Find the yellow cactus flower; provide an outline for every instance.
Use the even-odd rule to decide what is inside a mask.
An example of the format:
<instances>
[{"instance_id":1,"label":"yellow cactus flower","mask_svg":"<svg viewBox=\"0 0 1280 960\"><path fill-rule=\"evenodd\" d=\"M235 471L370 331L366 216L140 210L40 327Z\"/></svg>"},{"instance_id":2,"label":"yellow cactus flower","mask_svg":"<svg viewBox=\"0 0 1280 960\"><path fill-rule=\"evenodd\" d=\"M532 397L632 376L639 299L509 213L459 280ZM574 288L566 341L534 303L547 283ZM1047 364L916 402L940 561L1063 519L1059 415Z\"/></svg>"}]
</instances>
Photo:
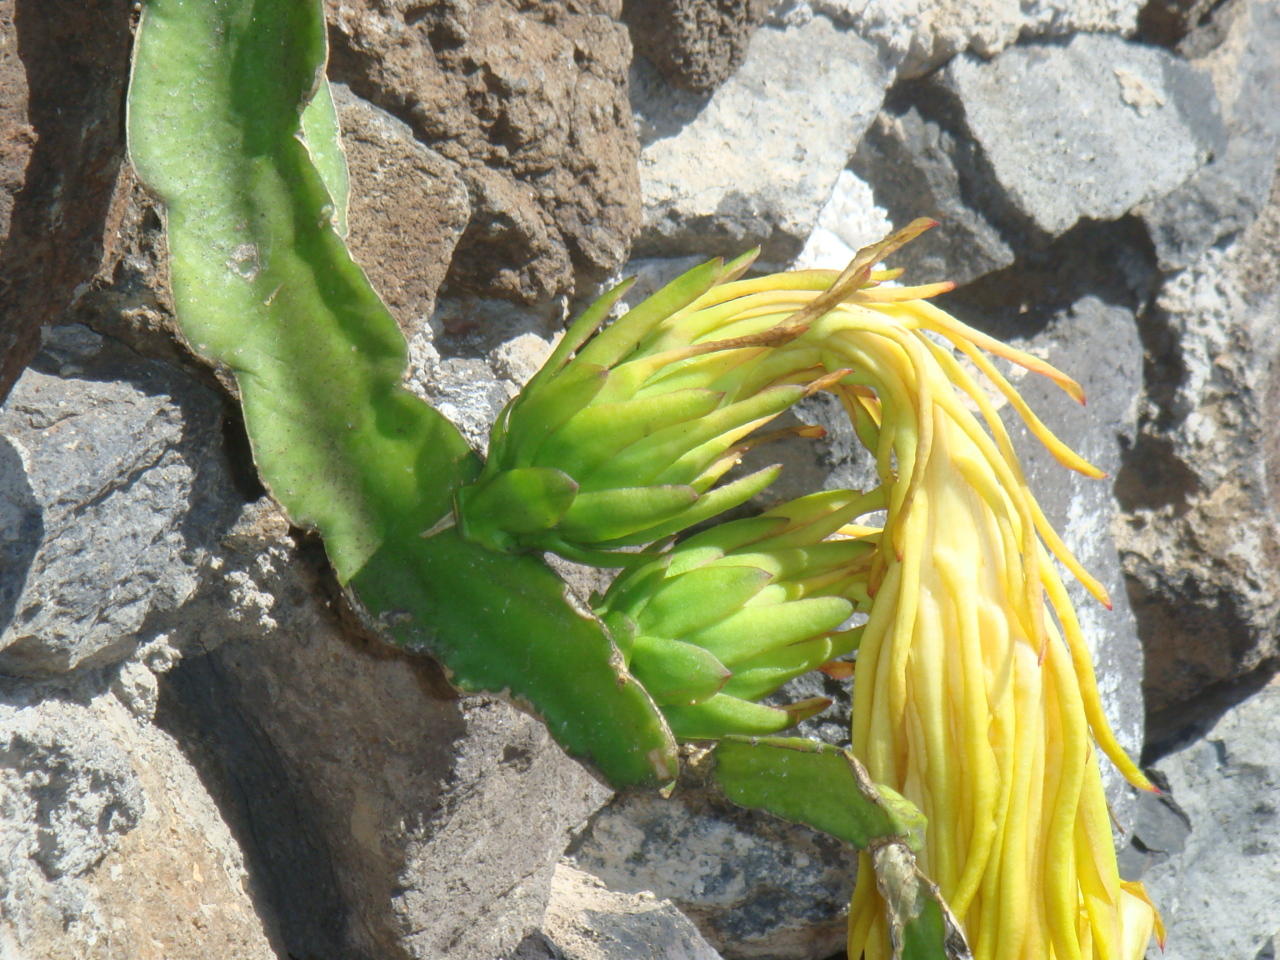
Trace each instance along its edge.
<instances>
[{"instance_id":1,"label":"yellow cactus flower","mask_svg":"<svg viewBox=\"0 0 1280 960\"><path fill-rule=\"evenodd\" d=\"M980 960L1027 958L1139 960L1160 920L1141 886L1120 880L1095 745L1140 789L1153 787L1120 747L1104 715L1087 645L1055 564L1055 557L1104 604L1108 597L1052 530L1029 490L1000 417L956 353L983 373L1062 464L1093 477L1102 475L1046 429L983 351L990 352L1049 377L1082 402L1081 387L1054 367L971 329L924 299L951 287L883 286L899 272L872 270L885 255L933 224L922 220L864 252L843 272L809 271L726 284L707 295L735 299L740 317L804 328L784 349L820 349L827 371L849 371L834 388L876 461L888 506L872 583L874 600L858 653L854 682L852 746L874 780L894 788L920 807L929 820L921 865L938 883ZM868 856L864 855L851 907L849 956L874 960L891 955L889 935Z\"/></svg>"}]
</instances>

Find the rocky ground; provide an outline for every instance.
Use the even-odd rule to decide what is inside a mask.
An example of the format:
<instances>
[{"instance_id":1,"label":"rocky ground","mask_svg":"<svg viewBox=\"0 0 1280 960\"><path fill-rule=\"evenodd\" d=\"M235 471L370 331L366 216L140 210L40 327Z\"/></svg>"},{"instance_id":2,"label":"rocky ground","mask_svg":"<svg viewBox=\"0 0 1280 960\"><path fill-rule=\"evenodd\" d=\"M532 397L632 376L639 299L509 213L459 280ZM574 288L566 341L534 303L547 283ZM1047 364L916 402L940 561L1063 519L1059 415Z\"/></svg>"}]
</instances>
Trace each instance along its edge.
<instances>
[{"instance_id":1,"label":"rocky ground","mask_svg":"<svg viewBox=\"0 0 1280 960\"><path fill-rule=\"evenodd\" d=\"M330 0L332 63L353 177L352 246L411 340L415 385L480 443L491 418L535 368L567 313L623 272L652 284L700 256L760 245L770 265L841 265L854 248L921 214L944 224L899 257L917 279L961 281L946 305L964 319L1048 357L1084 382L1092 403L1082 411L1030 377L1019 386L1066 440L1112 473L1108 484L1071 477L1026 443L1031 481L1054 519L1119 602L1110 614L1081 600L1113 716L1125 740L1169 787L1160 800L1111 785L1126 869L1147 882L1171 929L1167 960L1274 958L1280 931L1280 743L1273 732L1280 707L1280 551L1276 518L1280 324L1280 1L1270 0L801 0L773 8L761 0ZM256 482L239 419L218 376L194 361L173 334L160 213L129 175L120 128L132 14L128 0L0 0L0 716L0 958L520 960L822 960L840 953L851 853L824 837L696 795L615 797L560 752L539 724L496 699L451 697L432 666L358 640L345 630L317 542L286 524ZM789 490L853 483L865 470L829 408L814 400L799 416L833 426L820 451L790 450ZM839 713L811 730L838 739Z\"/></svg>"}]
</instances>

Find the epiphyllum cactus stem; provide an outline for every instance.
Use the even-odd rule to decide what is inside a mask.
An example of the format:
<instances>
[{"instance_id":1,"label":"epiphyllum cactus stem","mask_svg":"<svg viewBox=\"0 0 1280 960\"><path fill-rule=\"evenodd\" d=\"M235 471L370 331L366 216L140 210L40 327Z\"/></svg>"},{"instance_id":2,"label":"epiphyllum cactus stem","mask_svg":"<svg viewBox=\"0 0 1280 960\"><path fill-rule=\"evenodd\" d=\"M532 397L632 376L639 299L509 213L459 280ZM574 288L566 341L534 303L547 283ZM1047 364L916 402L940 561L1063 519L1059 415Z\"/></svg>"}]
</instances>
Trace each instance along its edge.
<instances>
[{"instance_id":1,"label":"epiphyllum cactus stem","mask_svg":"<svg viewBox=\"0 0 1280 960\"><path fill-rule=\"evenodd\" d=\"M920 865L938 883L980 960L1033 957L1139 959L1159 921L1141 885L1120 880L1095 746L1138 788L1154 789L1119 745L1104 715L1086 641L1054 563L1055 557L1104 604L1108 598L1052 530L1028 488L1005 429L987 396L954 354L958 351L985 375L1060 462L1091 477L1102 474L1064 445L1040 422L982 351L988 351L1049 377L1082 402L1080 386L1044 362L983 336L922 299L948 287L881 287L871 265L888 250L931 224L923 220L862 255L843 273L800 273L791 303L808 328L793 343L799 349L818 345L829 370L851 370L835 388L875 460L887 495L884 531L869 586L874 599L859 647L853 698L852 749L872 777L918 805L929 821ZM884 913L870 859L865 853L851 909L849 955L874 960L891 955Z\"/></svg>"}]
</instances>

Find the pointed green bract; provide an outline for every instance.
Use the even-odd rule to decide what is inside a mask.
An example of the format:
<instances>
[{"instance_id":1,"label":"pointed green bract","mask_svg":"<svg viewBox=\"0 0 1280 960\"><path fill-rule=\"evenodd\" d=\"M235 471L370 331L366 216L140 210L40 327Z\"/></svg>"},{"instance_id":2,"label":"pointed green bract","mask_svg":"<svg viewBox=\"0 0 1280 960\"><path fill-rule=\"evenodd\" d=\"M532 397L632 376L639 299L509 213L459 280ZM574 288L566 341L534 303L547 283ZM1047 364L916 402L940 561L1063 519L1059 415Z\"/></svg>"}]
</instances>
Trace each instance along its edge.
<instances>
[{"instance_id":1,"label":"pointed green bract","mask_svg":"<svg viewBox=\"0 0 1280 960\"><path fill-rule=\"evenodd\" d=\"M705 649L676 640L641 635L636 637L632 647L632 668L658 704L694 704L708 699L719 692L731 675L729 670Z\"/></svg>"}]
</instances>

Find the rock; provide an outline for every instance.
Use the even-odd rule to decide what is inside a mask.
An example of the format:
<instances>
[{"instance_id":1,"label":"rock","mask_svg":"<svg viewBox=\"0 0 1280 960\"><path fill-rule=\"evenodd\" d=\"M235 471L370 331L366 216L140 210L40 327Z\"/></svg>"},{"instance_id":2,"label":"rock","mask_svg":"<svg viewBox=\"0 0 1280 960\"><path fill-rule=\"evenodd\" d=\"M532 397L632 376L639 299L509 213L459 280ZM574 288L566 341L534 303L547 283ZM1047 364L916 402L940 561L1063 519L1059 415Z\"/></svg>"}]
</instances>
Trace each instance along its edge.
<instances>
[{"instance_id":1,"label":"rock","mask_svg":"<svg viewBox=\"0 0 1280 960\"><path fill-rule=\"evenodd\" d=\"M571 853L577 866L601 879L610 890L634 893L646 891L671 901L696 924L704 937L729 960L822 960L842 948L846 935L844 919L856 869L856 852L829 836L686 789L671 800L644 794L622 796L598 814Z\"/></svg>"},{"instance_id":2,"label":"rock","mask_svg":"<svg viewBox=\"0 0 1280 960\"><path fill-rule=\"evenodd\" d=\"M691 922L668 900L659 899L648 893L626 894L608 890L598 879L561 862L556 868L552 883L551 897L540 933L526 941L516 953L514 960L720 960L720 955L705 941Z\"/></svg>"},{"instance_id":3,"label":"rock","mask_svg":"<svg viewBox=\"0 0 1280 960\"><path fill-rule=\"evenodd\" d=\"M1189 960L1207 957L1264 957L1280 930L1280 921L1275 912L1275 890L1280 887L1280 845L1276 839L1277 806L1275 800L1280 787L1280 746L1276 740L1274 719L1280 707L1280 685L1274 681L1224 713L1197 738L1162 759L1158 764L1191 829L1185 836L1185 847L1153 862L1143 879L1169 927L1166 960ZM1148 849L1166 843L1160 831L1150 841L1146 823L1139 822L1135 837Z\"/></svg>"},{"instance_id":4,"label":"rock","mask_svg":"<svg viewBox=\"0 0 1280 960\"><path fill-rule=\"evenodd\" d=\"M32 9L20 0L0 0L0 402L39 348L41 327L58 319L93 274L112 236L120 214L112 198L117 172L124 155L123 110L131 40L129 2L110 0L87 9L75 0L56 0Z\"/></svg>"},{"instance_id":5,"label":"rock","mask_svg":"<svg viewBox=\"0 0 1280 960\"><path fill-rule=\"evenodd\" d=\"M887 77L869 44L821 17L799 26L766 26L755 33L739 71L707 98L671 88L641 59L632 70L632 102L641 131L640 171L644 202L644 226L635 244L639 256L736 254L747 246L762 245L764 261L787 262L800 252L857 141L879 107Z\"/></svg>"},{"instance_id":6,"label":"rock","mask_svg":"<svg viewBox=\"0 0 1280 960\"><path fill-rule=\"evenodd\" d=\"M960 56L941 72L938 90L958 101L966 130L980 153L974 165L1007 209L996 212L1010 221L1006 228L1029 230L1032 239L1059 235L1083 218L1107 221L1168 193L1188 179L1222 143L1221 121L1210 79L1165 51L1127 43L1117 37L1081 34L1065 45L1030 44L1011 48L986 64L971 55Z\"/></svg>"},{"instance_id":7,"label":"rock","mask_svg":"<svg viewBox=\"0 0 1280 960\"><path fill-rule=\"evenodd\" d=\"M1030 38L1070 36L1075 33L1111 33L1128 35L1134 31L1143 5L1139 0L1088 0L1066 3L1049 0L992 0L976 3L971 0L810 0L812 8L850 25L879 48L883 58L905 78L921 76L957 54L970 50L982 58L992 58L1010 45Z\"/></svg>"},{"instance_id":8,"label":"rock","mask_svg":"<svg viewBox=\"0 0 1280 960\"><path fill-rule=\"evenodd\" d=\"M554 865L573 831L609 794L559 750L541 724L502 702L484 698L442 699L438 670L375 642L353 641L318 597L325 593L310 560L256 511L250 511L228 539L224 570L240 570L239 597L245 609L236 635L202 657L191 652L163 679L157 721L189 751L230 821L245 840L252 873L279 919L282 940L292 955L467 960L504 956L539 925ZM196 605L186 632L199 632L206 608Z\"/></svg>"},{"instance_id":9,"label":"rock","mask_svg":"<svg viewBox=\"0 0 1280 960\"><path fill-rule=\"evenodd\" d=\"M467 190L456 165L416 141L410 128L401 121L355 96L342 84L334 84L333 91L351 176L350 231L348 241L377 291L409 338L422 327L434 309L436 293L445 278L454 251L471 214Z\"/></svg>"},{"instance_id":10,"label":"rock","mask_svg":"<svg viewBox=\"0 0 1280 960\"><path fill-rule=\"evenodd\" d=\"M222 409L218 399L165 363L140 359L80 326L54 328L36 365L23 376L0 413L0 427L8 452L0 458L4 470L0 503L0 549L8 561L0 572L0 612L7 612L0 638L0 671L12 675L39 676L113 663L128 657L146 620L190 598L219 531L229 525L240 499L229 479L222 446Z\"/></svg>"},{"instance_id":11,"label":"rock","mask_svg":"<svg viewBox=\"0 0 1280 960\"><path fill-rule=\"evenodd\" d=\"M372 0L328 0L333 49L330 73L364 98L407 122L420 140L457 166L470 194L471 216L448 269L455 291L531 304L602 280L622 263L639 216L639 191L635 163L638 148L627 108L625 76L631 49L614 4L551 2L531 6L510 0L456 1L429 6L379 3Z\"/></svg>"},{"instance_id":12,"label":"rock","mask_svg":"<svg viewBox=\"0 0 1280 960\"><path fill-rule=\"evenodd\" d=\"M768 4L765 0L716 0L710 4L702 0L623 0L623 17L630 29L631 38L637 52L647 58L671 84L696 92L713 90L740 65L753 32L764 18Z\"/></svg>"},{"instance_id":13,"label":"rock","mask_svg":"<svg viewBox=\"0 0 1280 960\"><path fill-rule=\"evenodd\" d=\"M1275 253L1280 235L1280 188L1275 187L1264 213L1230 246L1204 252L1191 267L1169 278L1144 322L1143 337L1148 349L1147 390L1140 431L1117 488L1127 515L1119 536L1130 593L1147 650L1146 693L1151 734L1157 744L1196 719L1196 702L1222 684L1232 684L1276 658L1280 616L1280 580L1275 487L1277 386L1272 363L1280 347L1273 319L1279 307Z\"/></svg>"},{"instance_id":14,"label":"rock","mask_svg":"<svg viewBox=\"0 0 1280 960\"><path fill-rule=\"evenodd\" d=\"M270 923L259 915L239 849L204 788L171 739L151 727L138 724L111 696L95 696L82 703L62 699L30 700L7 690L0 714L0 916L6 954L37 960L71 957L129 957L141 960L195 960L231 956L253 960L275 960Z\"/></svg>"},{"instance_id":15,"label":"rock","mask_svg":"<svg viewBox=\"0 0 1280 960\"><path fill-rule=\"evenodd\" d=\"M1170 270L1187 267L1204 251L1239 233L1256 218L1268 198L1280 148L1280 64L1274 54L1280 42L1280 6L1270 0L1241 1L1224 8L1211 25L1201 29L1215 33L1215 47L1192 62L1211 77L1224 115L1227 142L1187 183L1140 211L1150 231L1162 269ZM1193 35L1186 43L1192 46L1197 38Z\"/></svg>"},{"instance_id":16,"label":"rock","mask_svg":"<svg viewBox=\"0 0 1280 960\"><path fill-rule=\"evenodd\" d=\"M885 211L877 204L872 188L851 170L846 169L839 174L830 196L819 212L815 226L792 266L796 269L819 268L842 270L858 250L887 236L894 228Z\"/></svg>"},{"instance_id":17,"label":"rock","mask_svg":"<svg viewBox=\"0 0 1280 960\"><path fill-rule=\"evenodd\" d=\"M893 263L908 270L908 282L930 282L946 279L962 284L1012 264L1016 255L999 228L990 221L983 197L973 197L972 142L933 119L926 119L915 105L906 106L895 97L872 125L858 147L850 168L870 185L876 204L885 208L894 227L902 227L920 216L936 218L940 225L895 254Z\"/></svg>"}]
</instances>

